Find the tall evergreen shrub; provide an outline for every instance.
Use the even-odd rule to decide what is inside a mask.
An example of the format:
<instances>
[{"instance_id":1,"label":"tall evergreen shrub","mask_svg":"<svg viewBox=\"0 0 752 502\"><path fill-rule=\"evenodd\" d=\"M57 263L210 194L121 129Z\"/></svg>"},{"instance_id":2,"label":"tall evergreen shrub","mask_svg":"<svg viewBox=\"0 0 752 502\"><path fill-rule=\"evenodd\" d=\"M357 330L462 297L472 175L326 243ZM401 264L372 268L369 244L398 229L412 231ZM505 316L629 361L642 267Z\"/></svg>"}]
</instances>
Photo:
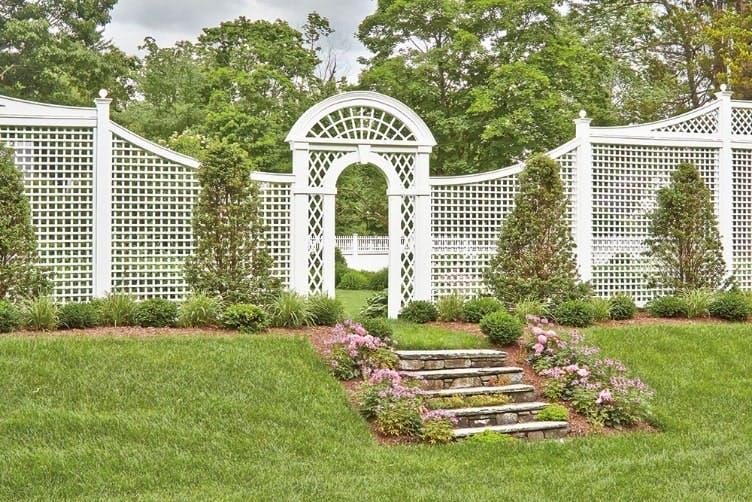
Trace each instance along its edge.
<instances>
[{"instance_id":1,"label":"tall evergreen shrub","mask_svg":"<svg viewBox=\"0 0 752 502\"><path fill-rule=\"evenodd\" d=\"M48 284L42 273L35 265L38 258L36 236L32 225L30 203L24 192L22 175L15 165L12 151L0 144L0 299L16 299L26 296L34 296L47 288Z\"/></svg>"},{"instance_id":2,"label":"tall evergreen shrub","mask_svg":"<svg viewBox=\"0 0 752 502\"><path fill-rule=\"evenodd\" d=\"M271 275L272 258L265 244L264 233L259 206L259 189L257 184L251 180L252 163L240 146L223 142L213 144L207 149L197 174L201 189L195 208L193 223L195 251L186 261L186 280L194 290L219 295L229 304L242 302L260 304L275 296L279 284Z\"/></svg>"},{"instance_id":3,"label":"tall evergreen shrub","mask_svg":"<svg viewBox=\"0 0 752 502\"><path fill-rule=\"evenodd\" d=\"M722 285L725 272L725 264L722 254L722 246L710 191L703 181L697 168L692 163L681 163L672 174L670 184L657 192L657 206L650 214L649 238L645 242L649 249L648 253L656 262L656 271L651 278L651 286L663 287L675 291L684 291L703 288L716 289Z\"/></svg>"},{"instance_id":4,"label":"tall evergreen shrub","mask_svg":"<svg viewBox=\"0 0 752 502\"><path fill-rule=\"evenodd\" d=\"M496 255L492 260L485 276L486 281L498 297L509 306L525 298L541 300L552 299L556 302L583 295L585 289L579 285L574 252L574 243L567 215L567 200L560 177L558 164L547 156L537 155L529 159L519 178L519 191L515 197L514 206L502 224Z\"/></svg>"}]
</instances>

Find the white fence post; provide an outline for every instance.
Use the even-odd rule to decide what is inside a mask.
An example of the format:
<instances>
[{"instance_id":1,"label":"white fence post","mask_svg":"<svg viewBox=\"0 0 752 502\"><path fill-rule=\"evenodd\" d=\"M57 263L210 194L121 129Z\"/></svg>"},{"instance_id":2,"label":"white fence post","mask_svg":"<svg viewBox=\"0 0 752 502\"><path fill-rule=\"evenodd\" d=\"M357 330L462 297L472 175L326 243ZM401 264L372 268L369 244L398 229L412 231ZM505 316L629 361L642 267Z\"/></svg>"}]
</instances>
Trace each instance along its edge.
<instances>
[{"instance_id":1,"label":"white fence post","mask_svg":"<svg viewBox=\"0 0 752 502\"><path fill-rule=\"evenodd\" d=\"M431 192L429 182L429 163L430 147L419 150L416 160L416 171L415 226L415 268L414 272L415 276L413 299L429 301L432 295L432 272L431 259L433 242L431 232Z\"/></svg>"},{"instance_id":2,"label":"white fence post","mask_svg":"<svg viewBox=\"0 0 752 502\"><path fill-rule=\"evenodd\" d=\"M722 144L719 154L719 163L717 176L718 190L718 224L723 250L723 256L726 266L727 276L734 273L733 252L733 165L732 136L732 105L731 100L732 92L727 90L725 85L721 85L721 92L716 93L716 97L720 101L718 122L719 132L722 140Z\"/></svg>"},{"instance_id":3,"label":"white fence post","mask_svg":"<svg viewBox=\"0 0 752 502\"><path fill-rule=\"evenodd\" d=\"M593 264L593 238L592 234L593 208L593 174L592 149L590 137L590 124L592 119L586 118L586 112L582 110L579 118L574 120L576 127L576 136L580 141L577 151L575 182L574 192L575 196L574 207L574 238L576 246L576 256L580 277L583 282L592 280Z\"/></svg>"},{"instance_id":4,"label":"white fence post","mask_svg":"<svg viewBox=\"0 0 752 502\"><path fill-rule=\"evenodd\" d=\"M358 234L354 233L352 235L352 256L357 257L359 253L359 249Z\"/></svg>"},{"instance_id":5,"label":"white fence post","mask_svg":"<svg viewBox=\"0 0 752 502\"><path fill-rule=\"evenodd\" d=\"M107 98L107 91L101 90L98 97L94 100L96 107L96 121L94 154L94 227L93 231L94 243L93 267L94 271L93 284L93 296L98 297L104 296L111 287L112 269L112 138L109 114L111 99Z\"/></svg>"}]
</instances>

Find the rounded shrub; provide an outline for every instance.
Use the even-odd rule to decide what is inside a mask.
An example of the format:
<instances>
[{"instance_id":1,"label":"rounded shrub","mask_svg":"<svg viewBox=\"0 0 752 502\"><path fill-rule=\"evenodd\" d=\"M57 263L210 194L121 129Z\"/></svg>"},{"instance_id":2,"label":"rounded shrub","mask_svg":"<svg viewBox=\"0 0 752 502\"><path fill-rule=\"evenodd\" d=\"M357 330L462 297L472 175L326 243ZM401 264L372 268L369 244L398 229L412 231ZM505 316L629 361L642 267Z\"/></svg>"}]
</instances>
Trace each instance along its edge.
<instances>
[{"instance_id":1,"label":"rounded shrub","mask_svg":"<svg viewBox=\"0 0 752 502\"><path fill-rule=\"evenodd\" d=\"M350 290L365 290L369 289L369 278L363 272L354 270L347 270L342 276L337 287L341 289Z\"/></svg>"},{"instance_id":2,"label":"rounded shrub","mask_svg":"<svg viewBox=\"0 0 752 502\"><path fill-rule=\"evenodd\" d=\"M308 297L308 309L310 313L312 324L319 326L333 326L344 319L344 307L341 301L331 298L324 294L316 294Z\"/></svg>"},{"instance_id":3,"label":"rounded shrub","mask_svg":"<svg viewBox=\"0 0 752 502\"><path fill-rule=\"evenodd\" d=\"M236 329L245 333L256 333L267 327L268 319L266 312L261 308L252 304L235 304L228 307L224 312L222 316L222 324L225 329Z\"/></svg>"},{"instance_id":4,"label":"rounded shrub","mask_svg":"<svg viewBox=\"0 0 752 502\"><path fill-rule=\"evenodd\" d=\"M592 326L594 318L594 310L593 306L589 301L583 300L570 300L560 304L555 308L554 315L556 322L564 326L581 327Z\"/></svg>"},{"instance_id":5,"label":"rounded shrub","mask_svg":"<svg viewBox=\"0 0 752 502\"><path fill-rule=\"evenodd\" d=\"M486 315L496 311L503 310L503 304L498 299L491 297L477 297L466 301L463 307L463 317L466 322L475 323L479 323L482 318Z\"/></svg>"},{"instance_id":6,"label":"rounded shrub","mask_svg":"<svg viewBox=\"0 0 752 502\"><path fill-rule=\"evenodd\" d=\"M569 421L569 411L565 406L557 404L548 404L536 414L536 421Z\"/></svg>"},{"instance_id":7,"label":"rounded shrub","mask_svg":"<svg viewBox=\"0 0 752 502\"><path fill-rule=\"evenodd\" d=\"M735 291L719 293L709 306L709 311L712 316L731 321L745 321L752 313L752 306L747 296L740 292Z\"/></svg>"},{"instance_id":8,"label":"rounded shrub","mask_svg":"<svg viewBox=\"0 0 752 502\"><path fill-rule=\"evenodd\" d=\"M174 325L176 321L178 312L178 307L176 303L161 297L155 297L143 301L137 304L135 310L135 320L138 326L145 327L169 327Z\"/></svg>"},{"instance_id":9,"label":"rounded shrub","mask_svg":"<svg viewBox=\"0 0 752 502\"><path fill-rule=\"evenodd\" d=\"M487 444L502 444L514 442L518 440L513 436L490 430L486 430L480 433L467 436L464 442L468 443Z\"/></svg>"},{"instance_id":10,"label":"rounded shrub","mask_svg":"<svg viewBox=\"0 0 752 502\"><path fill-rule=\"evenodd\" d=\"M367 333L382 340L393 337L393 329L389 321L384 318L364 318L357 321L363 326Z\"/></svg>"},{"instance_id":11,"label":"rounded shrub","mask_svg":"<svg viewBox=\"0 0 752 502\"><path fill-rule=\"evenodd\" d=\"M98 304L89 302L85 303L74 303L66 303L59 309L58 320L58 327L65 329L76 329L96 327L99 323L99 315Z\"/></svg>"},{"instance_id":12,"label":"rounded shrub","mask_svg":"<svg viewBox=\"0 0 752 502\"><path fill-rule=\"evenodd\" d=\"M410 302L403 308L398 317L409 322L420 324L424 324L428 322L435 321L438 317L438 311L436 307L432 302L423 300L415 300Z\"/></svg>"},{"instance_id":13,"label":"rounded shrub","mask_svg":"<svg viewBox=\"0 0 752 502\"><path fill-rule=\"evenodd\" d=\"M20 328L22 324L22 316L20 311L11 303L4 300L0 300L0 333L8 333Z\"/></svg>"},{"instance_id":14,"label":"rounded shrub","mask_svg":"<svg viewBox=\"0 0 752 502\"><path fill-rule=\"evenodd\" d=\"M382 290L388 288L388 271L387 267L372 273L369 279L369 285L368 289L376 291Z\"/></svg>"},{"instance_id":15,"label":"rounded shrub","mask_svg":"<svg viewBox=\"0 0 752 502\"><path fill-rule=\"evenodd\" d=\"M666 295L666 296L656 298L647 303L646 307L651 316L656 317L674 318L677 317L687 317L688 311L687 304L684 298L673 295Z\"/></svg>"},{"instance_id":16,"label":"rounded shrub","mask_svg":"<svg viewBox=\"0 0 752 502\"><path fill-rule=\"evenodd\" d=\"M636 304L635 303L631 296L623 293L613 295L609 300L609 318L615 320L625 320L633 318L637 310Z\"/></svg>"},{"instance_id":17,"label":"rounded shrub","mask_svg":"<svg viewBox=\"0 0 752 502\"><path fill-rule=\"evenodd\" d=\"M480 321L480 328L483 333L487 335L492 343L503 345L513 343L521 337L523 332L523 326L518 318L504 311L499 310L485 315Z\"/></svg>"}]
</instances>

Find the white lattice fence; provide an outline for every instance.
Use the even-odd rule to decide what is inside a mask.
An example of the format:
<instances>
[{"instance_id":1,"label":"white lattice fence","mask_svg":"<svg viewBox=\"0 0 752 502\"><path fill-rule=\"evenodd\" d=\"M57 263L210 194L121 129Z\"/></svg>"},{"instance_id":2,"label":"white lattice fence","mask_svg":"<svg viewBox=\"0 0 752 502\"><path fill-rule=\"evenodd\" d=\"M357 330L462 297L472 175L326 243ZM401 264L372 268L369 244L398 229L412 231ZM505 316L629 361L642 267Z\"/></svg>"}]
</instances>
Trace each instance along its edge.
<instances>
[{"instance_id":1,"label":"white lattice fence","mask_svg":"<svg viewBox=\"0 0 752 502\"><path fill-rule=\"evenodd\" d=\"M32 222L36 230L41 265L51 270L56 297L63 301L80 301L90 298L93 293L93 203L93 174L94 168L93 147L94 141L92 129L85 127L25 126L0 126L0 141L15 150L16 165L23 171L25 188L31 204Z\"/></svg>"}]
</instances>

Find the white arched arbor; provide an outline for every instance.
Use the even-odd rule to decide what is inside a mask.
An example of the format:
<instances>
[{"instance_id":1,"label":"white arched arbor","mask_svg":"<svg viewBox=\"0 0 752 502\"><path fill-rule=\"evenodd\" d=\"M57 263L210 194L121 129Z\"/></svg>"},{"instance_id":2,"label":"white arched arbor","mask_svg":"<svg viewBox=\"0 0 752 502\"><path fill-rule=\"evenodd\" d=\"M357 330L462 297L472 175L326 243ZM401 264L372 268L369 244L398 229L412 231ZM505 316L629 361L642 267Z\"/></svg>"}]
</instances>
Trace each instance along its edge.
<instances>
[{"instance_id":1,"label":"white arched arbor","mask_svg":"<svg viewBox=\"0 0 752 502\"><path fill-rule=\"evenodd\" d=\"M389 214L389 317L396 317L403 305L413 299L429 300L431 296L431 193L429 181L429 156L436 141L423 120L407 106L397 100L375 92L358 91L339 94L318 103L300 117L286 138L293 152L292 265L290 284L300 294L322 292L334 295L335 201L337 180L344 169L356 163L376 165L386 176Z\"/></svg>"}]
</instances>

